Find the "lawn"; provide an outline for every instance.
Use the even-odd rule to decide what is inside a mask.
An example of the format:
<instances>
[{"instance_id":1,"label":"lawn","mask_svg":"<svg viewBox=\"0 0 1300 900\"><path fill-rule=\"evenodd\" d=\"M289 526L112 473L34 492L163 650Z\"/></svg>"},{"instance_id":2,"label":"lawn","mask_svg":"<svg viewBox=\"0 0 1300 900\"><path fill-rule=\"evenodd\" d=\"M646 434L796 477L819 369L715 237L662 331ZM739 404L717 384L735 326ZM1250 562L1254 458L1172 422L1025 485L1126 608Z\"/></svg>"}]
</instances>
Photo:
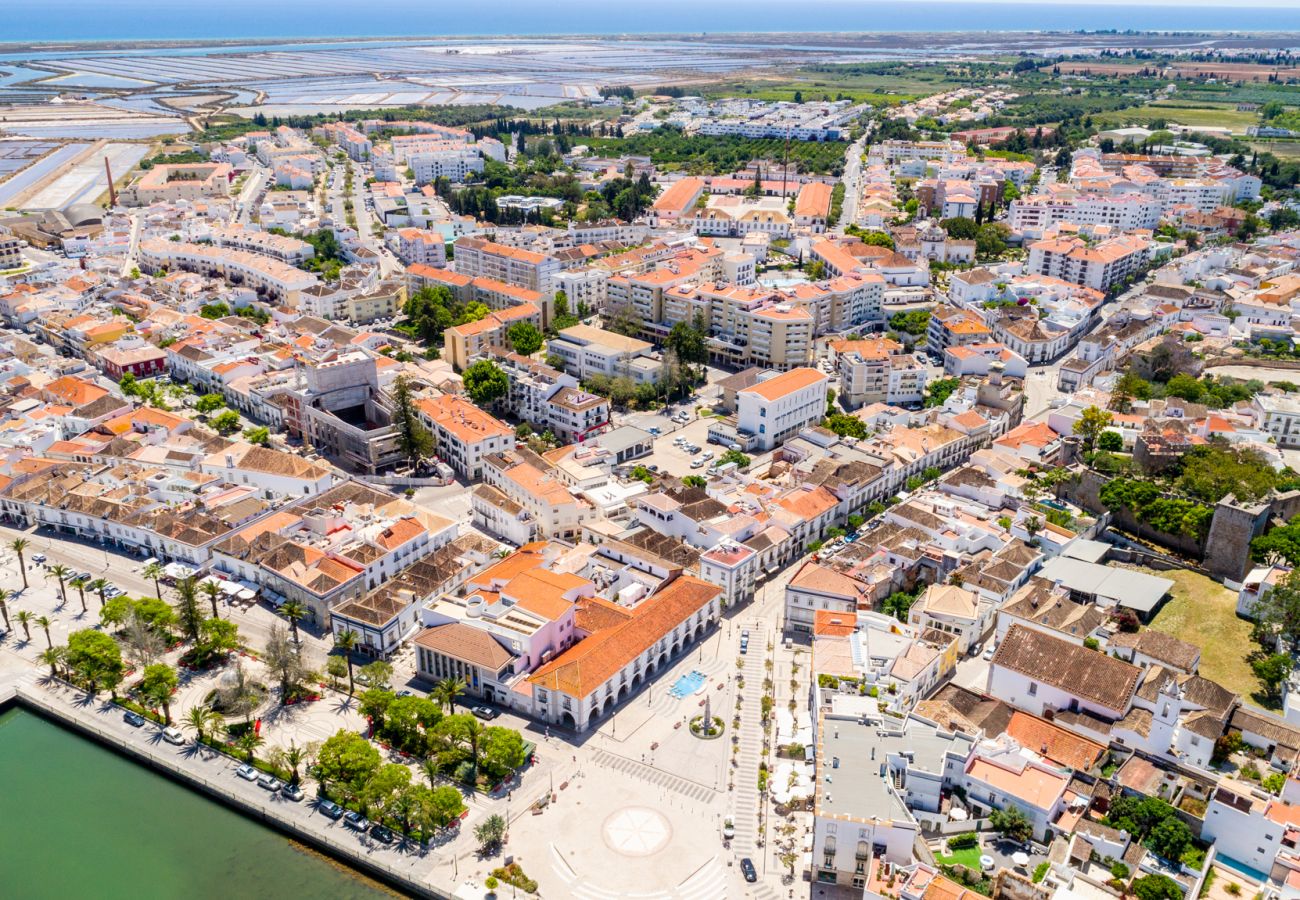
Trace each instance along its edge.
<instances>
[{"instance_id":1,"label":"lawn","mask_svg":"<svg viewBox=\"0 0 1300 900\"><path fill-rule=\"evenodd\" d=\"M1251 142L1250 147L1261 152L1269 152L1281 159L1295 159L1300 158L1300 141L1290 140L1272 140L1268 141Z\"/></svg>"},{"instance_id":2,"label":"lawn","mask_svg":"<svg viewBox=\"0 0 1300 900\"><path fill-rule=\"evenodd\" d=\"M1199 673L1238 694L1247 702L1263 707L1259 683L1245 657L1257 646L1251 639L1252 624L1235 614L1237 595L1209 578L1190 571L1160 571L1138 567L1138 571L1175 581L1171 600L1162 608L1151 623L1152 628L1198 646L1202 652Z\"/></svg>"},{"instance_id":3,"label":"lawn","mask_svg":"<svg viewBox=\"0 0 1300 900\"><path fill-rule=\"evenodd\" d=\"M942 865L960 865L964 866L973 872L979 872L981 851L979 847L956 850L951 856L936 856L936 862Z\"/></svg>"}]
</instances>

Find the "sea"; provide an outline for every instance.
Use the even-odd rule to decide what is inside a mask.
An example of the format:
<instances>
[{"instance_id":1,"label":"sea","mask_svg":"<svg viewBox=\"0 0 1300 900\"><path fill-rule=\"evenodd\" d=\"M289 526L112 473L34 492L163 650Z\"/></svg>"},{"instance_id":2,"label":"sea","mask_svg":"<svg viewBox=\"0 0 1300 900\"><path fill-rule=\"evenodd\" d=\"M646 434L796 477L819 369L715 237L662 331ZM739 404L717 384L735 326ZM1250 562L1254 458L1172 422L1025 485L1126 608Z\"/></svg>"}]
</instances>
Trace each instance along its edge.
<instances>
[{"instance_id":1,"label":"sea","mask_svg":"<svg viewBox=\"0 0 1300 900\"><path fill-rule=\"evenodd\" d=\"M714 0L663 0L610 3L605 0L477 0L468 4L420 0L224 0L214 3L140 0L4 0L0 43L151 40L201 40L357 37L548 35L559 34L637 34L747 32L857 32L1138 30L1143 31L1300 31L1300 0L1271 0L1271 5L1182 3L942 2L895 0Z\"/></svg>"}]
</instances>

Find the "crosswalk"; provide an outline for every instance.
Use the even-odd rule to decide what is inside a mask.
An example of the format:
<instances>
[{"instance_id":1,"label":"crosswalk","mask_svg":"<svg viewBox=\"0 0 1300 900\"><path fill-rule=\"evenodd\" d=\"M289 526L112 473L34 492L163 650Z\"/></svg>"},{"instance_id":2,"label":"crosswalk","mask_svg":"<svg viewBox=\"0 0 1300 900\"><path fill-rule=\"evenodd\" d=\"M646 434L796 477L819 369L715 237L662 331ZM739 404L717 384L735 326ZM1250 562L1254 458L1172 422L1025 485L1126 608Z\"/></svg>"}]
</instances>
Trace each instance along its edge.
<instances>
[{"instance_id":1,"label":"crosswalk","mask_svg":"<svg viewBox=\"0 0 1300 900\"><path fill-rule=\"evenodd\" d=\"M718 794L713 788L670 773L622 756L599 749L592 754L592 759L596 764L612 769L674 792L703 803L712 803Z\"/></svg>"}]
</instances>

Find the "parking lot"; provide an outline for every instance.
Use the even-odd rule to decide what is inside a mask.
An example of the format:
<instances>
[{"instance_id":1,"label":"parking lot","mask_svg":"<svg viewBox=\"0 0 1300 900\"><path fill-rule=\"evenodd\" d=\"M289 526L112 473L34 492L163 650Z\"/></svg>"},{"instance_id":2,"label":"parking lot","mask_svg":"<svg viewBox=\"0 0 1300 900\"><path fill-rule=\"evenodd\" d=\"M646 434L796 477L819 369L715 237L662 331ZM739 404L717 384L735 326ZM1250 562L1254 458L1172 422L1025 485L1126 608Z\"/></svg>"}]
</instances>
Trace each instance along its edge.
<instances>
[{"instance_id":1,"label":"parking lot","mask_svg":"<svg viewBox=\"0 0 1300 900\"><path fill-rule=\"evenodd\" d=\"M691 462L697 455L674 443L674 439L680 436L685 438L704 452L714 453L714 457L708 462L712 462L726 450L718 445L708 445L707 438L711 418L697 417L684 426L676 426L676 431L666 432L656 439L654 449L650 456L637 462L647 465L658 465L661 471L679 477L691 474L705 474L708 466L691 469Z\"/></svg>"}]
</instances>

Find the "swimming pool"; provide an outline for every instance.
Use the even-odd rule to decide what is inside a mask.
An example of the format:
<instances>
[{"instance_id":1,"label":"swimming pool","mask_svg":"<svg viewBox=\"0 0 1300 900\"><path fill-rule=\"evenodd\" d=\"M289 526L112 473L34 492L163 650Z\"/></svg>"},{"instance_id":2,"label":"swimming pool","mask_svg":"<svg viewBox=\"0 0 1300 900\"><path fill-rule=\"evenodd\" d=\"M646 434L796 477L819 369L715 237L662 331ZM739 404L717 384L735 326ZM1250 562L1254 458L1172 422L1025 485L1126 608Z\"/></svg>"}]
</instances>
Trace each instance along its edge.
<instances>
[{"instance_id":1,"label":"swimming pool","mask_svg":"<svg viewBox=\"0 0 1300 900\"><path fill-rule=\"evenodd\" d=\"M689 673L678 678L669 691L670 695L676 698L681 698L697 692L704 684L706 677L704 673L694 670Z\"/></svg>"}]
</instances>

